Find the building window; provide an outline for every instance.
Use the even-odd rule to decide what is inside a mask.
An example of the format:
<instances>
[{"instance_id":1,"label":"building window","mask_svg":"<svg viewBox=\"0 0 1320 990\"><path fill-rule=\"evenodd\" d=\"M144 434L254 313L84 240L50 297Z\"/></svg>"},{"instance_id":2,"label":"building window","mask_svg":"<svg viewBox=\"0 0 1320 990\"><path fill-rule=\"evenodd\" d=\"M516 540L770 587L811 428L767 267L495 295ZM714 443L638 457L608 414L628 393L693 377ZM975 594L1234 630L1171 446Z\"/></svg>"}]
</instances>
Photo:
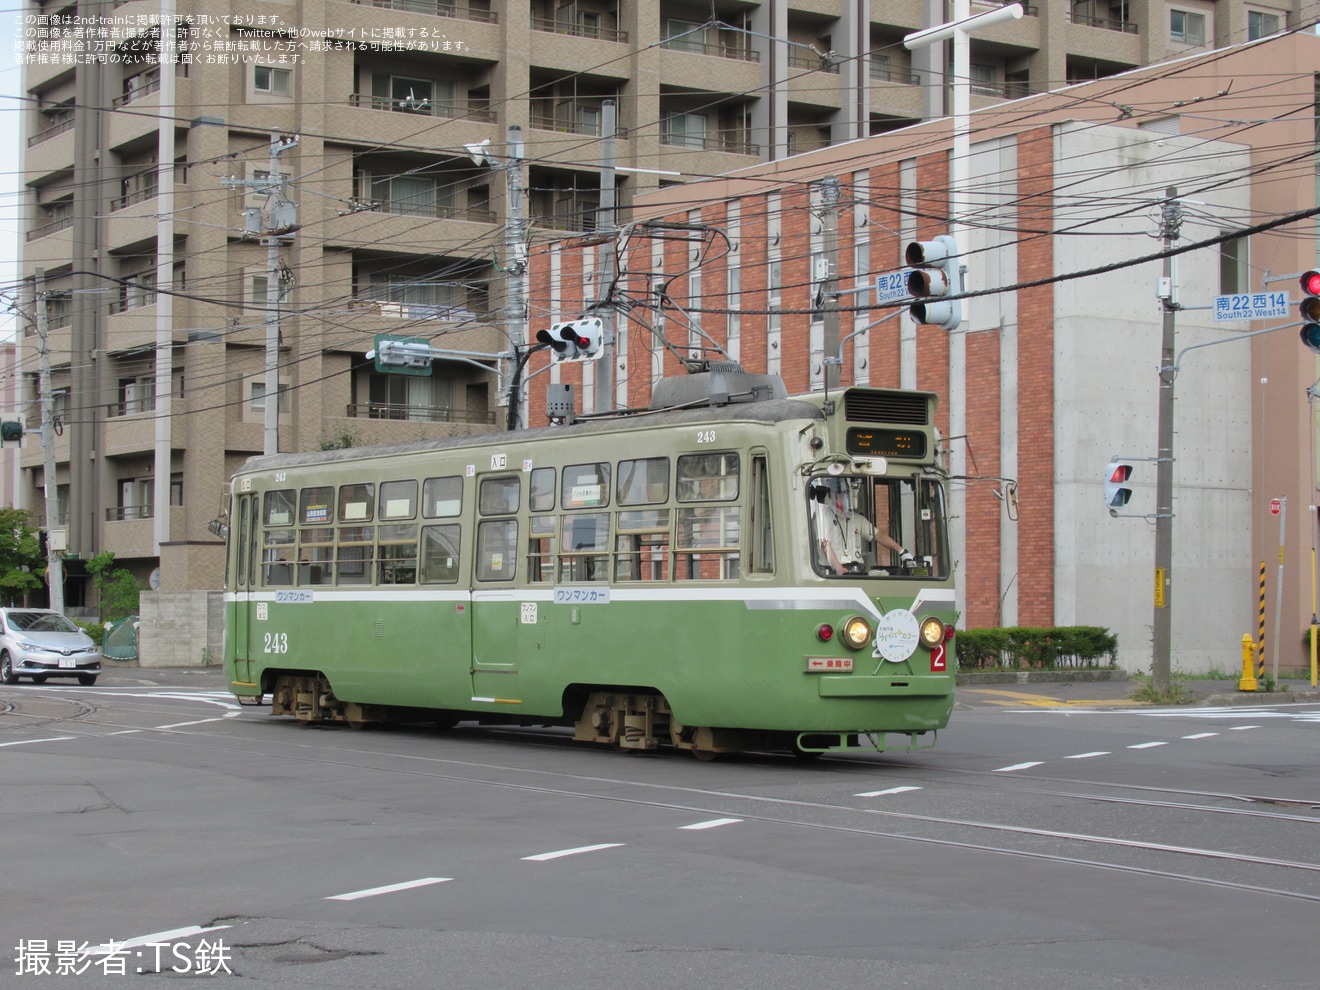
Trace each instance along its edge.
<instances>
[{"instance_id":1,"label":"building window","mask_svg":"<svg viewBox=\"0 0 1320 990\"><path fill-rule=\"evenodd\" d=\"M1278 33L1281 28L1281 19L1279 13L1255 11L1248 11L1248 40L1254 40Z\"/></svg>"},{"instance_id":2,"label":"building window","mask_svg":"<svg viewBox=\"0 0 1320 990\"><path fill-rule=\"evenodd\" d=\"M1249 273L1248 268L1248 237L1238 237L1220 243L1220 294L1229 295L1248 292Z\"/></svg>"},{"instance_id":3,"label":"building window","mask_svg":"<svg viewBox=\"0 0 1320 990\"><path fill-rule=\"evenodd\" d=\"M154 376L143 375L138 377L121 379L119 383L119 407L117 411L121 415L128 415L155 410L155 381Z\"/></svg>"},{"instance_id":4,"label":"building window","mask_svg":"<svg viewBox=\"0 0 1320 990\"><path fill-rule=\"evenodd\" d=\"M1170 36L1172 41L1192 45L1203 45L1205 41L1205 18L1204 14L1178 10L1170 10L1171 26Z\"/></svg>"},{"instance_id":5,"label":"building window","mask_svg":"<svg viewBox=\"0 0 1320 990\"><path fill-rule=\"evenodd\" d=\"M669 112L665 114L662 123L661 144L704 150L707 130L707 119L704 115L688 113Z\"/></svg>"},{"instance_id":6,"label":"building window","mask_svg":"<svg viewBox=\"0 0 1320 990\"><path fill-rule=\"evenodd\" d=\"M250 410L255 411L264 411L265 407L266 386L264 381L252 381L250 385ZM278 387L279 397L279 414L285 414L289 413L289 387L282 382Z\"/></svg>"},{"instance_id":7,"label":"building window","mask_svg":"<svg viewBox=\"0 0 1320 990\"><path fill-rule=\"evenodd\" d=\"M667 18L665 47L676 50L700 53L704 53L706 46L705 41L706 33L702 30L703 22L692 21L675 18Z\"/></svg>"},{"instance_id":8,"label":"building window","mask_svg":"<svg viewBox=\"0 0 1320 990\"><path fill-rule=\"evenodd\" d=\"M289 96L291 92L291 70L262 65L256 65L254 71L254 92L274 96Z\"/></svg>"},{"instance_id":9,"label":"building window","mask_svg":"<svg viewBox=\"0 0 1320 990\"><path fill-rule=\"evenodd\" d=\"M150 305L156 303L156 290L157 280L155 270L130 275L124 278L120 285L118 305L116 311L123 311Z\"/></svg>"}]
</instances>

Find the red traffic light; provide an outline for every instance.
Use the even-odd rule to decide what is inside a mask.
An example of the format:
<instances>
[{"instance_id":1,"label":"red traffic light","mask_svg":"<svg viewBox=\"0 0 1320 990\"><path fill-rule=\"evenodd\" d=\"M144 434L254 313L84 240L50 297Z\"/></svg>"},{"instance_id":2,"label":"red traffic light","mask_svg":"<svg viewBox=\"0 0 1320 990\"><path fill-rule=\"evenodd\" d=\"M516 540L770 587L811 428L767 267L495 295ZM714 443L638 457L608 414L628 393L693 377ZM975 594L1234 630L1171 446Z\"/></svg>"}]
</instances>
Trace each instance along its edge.
<instances>
[{"instance_id":1,"label":"red traffic light","mask_svg":"<svg viewBox=\"0 0 1320 990\"><path fill-rule=\"evenodd\" d=\"M1128 480L1132 471L1132 466L1128 464L1114 464L1109 479L1110 483L1120 483Z\"/></svg>"},{"instance_id":2,"label":"red traffic light","mask_svg":"<svg viewBox=\"0 0 1320 990\"><path fill-rule=\"evenodd\" d=\"M1307 295L1316 296L1320 296L1320 271L1314 270L1308 270L1301 275L1299 281L1302 292Z\"/></svg>"}]
</instances>

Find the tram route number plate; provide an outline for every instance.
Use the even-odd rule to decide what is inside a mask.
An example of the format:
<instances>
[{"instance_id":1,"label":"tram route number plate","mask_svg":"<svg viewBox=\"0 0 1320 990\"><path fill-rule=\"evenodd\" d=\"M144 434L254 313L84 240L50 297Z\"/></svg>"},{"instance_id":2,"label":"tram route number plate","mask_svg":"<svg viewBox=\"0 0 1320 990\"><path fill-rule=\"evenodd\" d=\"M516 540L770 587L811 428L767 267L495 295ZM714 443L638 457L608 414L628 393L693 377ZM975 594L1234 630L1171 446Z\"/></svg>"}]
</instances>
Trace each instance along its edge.
<instances>
[{"instance_id":1,"label":"tram route number plate","mask_svg":"<svg viewBox=\"0 0 1320 990\"><path fill-rule=\"evenodd\" d=\"M553 601L558 604L601 604L610 602L610 591L608 587L556 587L554 591Z\"/></svg>"}]
</instances>

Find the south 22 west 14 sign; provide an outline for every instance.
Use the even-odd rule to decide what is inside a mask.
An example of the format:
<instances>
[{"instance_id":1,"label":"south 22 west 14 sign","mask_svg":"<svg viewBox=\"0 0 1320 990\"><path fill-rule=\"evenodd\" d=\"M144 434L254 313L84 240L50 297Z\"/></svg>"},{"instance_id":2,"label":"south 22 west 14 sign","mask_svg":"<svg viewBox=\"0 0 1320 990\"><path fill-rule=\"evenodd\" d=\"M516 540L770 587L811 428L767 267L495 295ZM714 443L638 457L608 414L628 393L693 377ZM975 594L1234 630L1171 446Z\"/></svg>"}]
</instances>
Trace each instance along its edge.
<instances>
[{"instance_id":1,"label":"south 22 west 14 sign","mask_svg":"<svg viewBox=\"0 0 1320 990\"><path fill-rule=\"evenodd\" d=\"M1290 315L1290 302L1287 292L1258 292L1215 296L1214 321L1219 322L1237 320L1252 320L1282 318Z\"/></svg>"}]
</instances>

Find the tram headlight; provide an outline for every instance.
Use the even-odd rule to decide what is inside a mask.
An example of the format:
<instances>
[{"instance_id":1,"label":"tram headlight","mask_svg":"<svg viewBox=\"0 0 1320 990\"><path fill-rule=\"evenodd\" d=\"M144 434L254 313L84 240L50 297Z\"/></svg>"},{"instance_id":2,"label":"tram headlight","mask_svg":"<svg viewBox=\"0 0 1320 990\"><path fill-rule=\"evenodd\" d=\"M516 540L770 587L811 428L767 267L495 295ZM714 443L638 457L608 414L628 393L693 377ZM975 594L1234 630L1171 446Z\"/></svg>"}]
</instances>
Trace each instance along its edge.
<instances>
[{"instance_id":1,"label":"tram headlight","mask_svg":"<svg viewBox=\"0 0 1320 990\"><path fill-rule=\"evenodd\" d=\"M935 616L927 616L920 622L920 639L922 646L932 650L945 641L945 624L941 619Z\"/></svg>"},{"instance_id":2,"label":"tram headlight","mask_svg":"<svg viewBox=\"0 0 1320 990\"><path fill-rule=\"evenodd\" d=\"M872 630L869 623L862 616L851 616L842 623L839 628L839 636L843 643L848 647L855 650L860 650L872 640Z\"/></svg>"}]
</instances>

